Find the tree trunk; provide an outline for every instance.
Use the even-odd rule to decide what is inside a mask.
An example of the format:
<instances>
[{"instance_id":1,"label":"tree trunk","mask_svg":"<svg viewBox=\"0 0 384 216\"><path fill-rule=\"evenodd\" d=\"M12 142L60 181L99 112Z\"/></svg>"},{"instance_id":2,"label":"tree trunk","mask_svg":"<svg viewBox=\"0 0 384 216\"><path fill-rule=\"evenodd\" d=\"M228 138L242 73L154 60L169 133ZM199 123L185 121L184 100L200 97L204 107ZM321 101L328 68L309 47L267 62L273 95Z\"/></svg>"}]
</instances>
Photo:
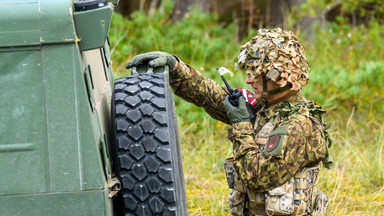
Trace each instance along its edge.
<instances>
[{"instance_id":1,"label":"tree trunk","mask_svg":"<svg viewBox=\"0 0 384 216\"><path fill-rule=\"evenodd\" d=\"M147 11L149 15L150 14L153 13L154 9L158 8L161 2L161 0L137 0L133 1L129 0L120 0L119 4L118 5L115 9L115 12L117 12L125 16L129 16L133 11L138 10L143 11Z\"/></svg>"},{"instance_id":2,"label":"tree trunk","mask_svg":"<svg viewBox=\"0 0 384 216\"><path fill-rule=\"evenodd\" d=\"M305 34L305 38L306 40L310 40L313 38L314 34L313 30L313 26L317 19L313 17L309 16L303 16L302 18L297 24L294 28ZM307 1L308 0L288 0L289 9L290 8L294 7L300 8L300 5Z\"/></svg>"},{"instance_id":3,"label":"tree trunk","mask_svg":"<svg viewBox=\"0 0 384 216\"><path fill-rule=\"evenodd\" d=\"M176 22L182 19L189 11L192 5L198 5L203 12L218 12L220 22L230 23L235 21L239 27L239 37L240 39L247 34L247 32L250 28L277 27L288 30L293 30L288 28L288 14L290 9L294 6L298 8L307 0L234 0L230 1L210 0L174 0L175 4L172 16L172 21ZM137 0L135 1L121 0L116 10L118 12L126 16L127 16L135 10L139 10L139 9L147 11L149 15L153 13L154 9L159 7L162 1L163 0ZM313 25L316 20L317 19L309 16L304 16L294 28L298 29L306 35L306 39L311 39L313 36Z\"/></svg>"},{"instance_id":4,"label":"tree trunk","mask_svg":"<svg viewBox=\"0 0 384 216\"><path fill-rule=\"evenodd\" d=\"M140 1L135 1L121 0L118 5L115 9L115 11L125 16L129 16L133 11L139 9L140 5Z\"/></svg>"},{"instance_id":5,"label":"tree trunk","mask_svg":"<svg viewBox=\"0 0 384 216\"><path fill-rule=\"evenodd\" d=\"M173 22L176 22L182 19L185 15L185 14L189 12L190 6L195 5L193 4L198 5L203 12L207 12L212 11L217 0L210 1L208 0L175 0L175 5L172 18Z\"/></svg>"}]
</instances>

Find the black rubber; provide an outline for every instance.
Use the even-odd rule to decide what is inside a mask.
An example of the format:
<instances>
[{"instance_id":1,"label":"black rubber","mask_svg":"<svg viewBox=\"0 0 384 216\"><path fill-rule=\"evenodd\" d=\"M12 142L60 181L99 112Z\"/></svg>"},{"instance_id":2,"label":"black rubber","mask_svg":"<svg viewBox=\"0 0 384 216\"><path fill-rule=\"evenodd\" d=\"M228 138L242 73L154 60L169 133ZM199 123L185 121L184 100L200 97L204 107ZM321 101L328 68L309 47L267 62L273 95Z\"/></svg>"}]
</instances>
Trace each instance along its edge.
<instances>
[{"instance_id":1,"label":"black rubber","mask_svg":"<svg viewBox=\"0 0 384 216\"><path fill-rule=\"evenodd\" d=\"M168 85L161 74L144 75L124 77L116 80L114 96L115 131L116 141L113 153L115 173L121 182L122 188L118 193L115 201L119 209L118 215L188 215L187 210L184 179L180 146L173 97Z\"/></svg>"}]
</instances>

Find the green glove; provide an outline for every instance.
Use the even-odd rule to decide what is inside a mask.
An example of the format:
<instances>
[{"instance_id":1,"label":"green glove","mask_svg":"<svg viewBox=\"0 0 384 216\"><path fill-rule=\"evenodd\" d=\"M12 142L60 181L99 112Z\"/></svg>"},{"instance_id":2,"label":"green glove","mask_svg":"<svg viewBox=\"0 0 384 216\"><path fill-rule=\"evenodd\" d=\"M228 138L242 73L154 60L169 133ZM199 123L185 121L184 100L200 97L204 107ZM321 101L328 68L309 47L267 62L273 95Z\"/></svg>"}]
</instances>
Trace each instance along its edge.
<instances>
[{"instance_id":1,"label":"green glove","mask_svg":"<svg viewBox=\"0 0 384 216\"><path fill-rule=\"evenodd\" d=\"M249 122L251 117L247 107L245 98L242 96L240 97L239 102L239 106L237 107L233 106L229 101L229 96L226 96L224 103L227 111L227 115L228 119L232 122L232 124L240 122Z\"/></svg>"},{"instance_id":2,"label":"green glove","mask_svg":"<svg viewBox=\"0 0 384 216\"><path fill-rule=\"evenodd\" d=\"M136 56L130 61L128 63L126 67L128 69L142 64L146 64L151 67L153 68L158 67L162 67L166 65L168 66L169 70L173 69L177 61L175 57L165 52L155 51L151 52L145 53L144 54L140 54Z\"/></svg>"}]
</instances>

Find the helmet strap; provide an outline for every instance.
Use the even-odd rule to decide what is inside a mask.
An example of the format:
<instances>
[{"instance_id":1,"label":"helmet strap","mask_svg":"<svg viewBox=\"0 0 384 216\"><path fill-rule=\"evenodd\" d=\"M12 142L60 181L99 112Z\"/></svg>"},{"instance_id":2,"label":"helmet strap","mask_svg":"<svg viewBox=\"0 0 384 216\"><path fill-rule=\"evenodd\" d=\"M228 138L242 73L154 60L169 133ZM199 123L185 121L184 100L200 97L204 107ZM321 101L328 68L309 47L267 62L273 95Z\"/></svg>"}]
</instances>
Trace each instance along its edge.
<instances>
[{"instance_id":1,"label":"helmet strap","mask_svg":"<svg viewBox=\"0 0 384 216\"><path fill-rule=\"evenodd\" d=\"M269 91L268 92L267 82L269 79L267 78L265 73L262 73L263 85L263 89L262 96L261 100L257 101L257 103L261 104L273 104L286 99L295 94L298 91L294 91L288 94L283 97L273 101L269 101L269 103L268 102L267 98L278 93L283 92L292 88L292 85L293 84L289 83L283 87Z\"/></svg>"},{"instance_id":2,"label":"helmet strap","mask_svg":"<svg viewBox=\"0 0 384 216\"><path fill-rule=\"evenodd\" d=\"M295 91L291 91L287 94L282 97L272 100L270 100L269 99L268 104L272 105L270 104L275 104L277 103L285 100L296 94L297 94L297 93L299 90Z\"/></svg>"},{"instance_id":3,"label":"helmet strap","mask_svg":"<svg viewBox=\"0 0 384 216\"><path fill-rule=\"evenodd\" d=\"M283 87L269 91L268 92L268 96L270 96L278 93L283 92L287 90L292 88L292 84L290 83L289 83Z\"/></svg>"},{"instance_id":4,"label":"helmet strap","mask_svg":"<svg viewBox=\"0 0 384 216\"><path fill-rule=\"evenodd\" d=\"M267 81L268 81L265 73L262 73L262 79L263 89L261 101L262 104L267 104L267 99L269 95L268 92Z\"/></svg>"}]
</instances>

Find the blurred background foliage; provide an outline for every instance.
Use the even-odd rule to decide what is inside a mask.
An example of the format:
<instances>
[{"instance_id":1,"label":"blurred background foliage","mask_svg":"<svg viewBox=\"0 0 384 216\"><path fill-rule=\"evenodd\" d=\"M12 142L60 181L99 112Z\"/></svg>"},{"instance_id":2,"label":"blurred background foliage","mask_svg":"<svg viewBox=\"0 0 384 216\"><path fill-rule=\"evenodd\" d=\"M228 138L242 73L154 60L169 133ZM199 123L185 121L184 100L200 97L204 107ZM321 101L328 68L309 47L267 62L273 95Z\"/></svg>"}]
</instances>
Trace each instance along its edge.
<instances>
[{"instance_id":1,"label":"blurred background foliage","mask_svg":"<svg viewBox=\"0 0 384 216\"><path fill-rule=\"evenodd\" d=\"M233 71L240 46L254 36L259 27L280 27L294 32L306 49L306 56L310 65L310 83L302 89L305 96L328 109L327 120L332 123L331 132L336 141L330 152L336 163L336 169L330 171L324 170L318 186L330 196L331 202L328 215L384 215L384 168L383 164L384 106L384 5L381 0L285 0L238 0L234 1L202 0L141 0L139 1L121 1L118 10L122 14L114 13L109 33L115 78L130 74L124 67L132 57L140 53L156 50L161 50L176 55L183 61L190 64L206 76L221 84L222 82L215 68L223 66ZM176 107L181 138L189 209L190 215L229 215L227 200L228 192L223 167L223 161L232 154L231 144L225 139L227 126L212 119L201 109L176 97ZM233 87L247 87L245 83L245 73L235 71L235 76L227 78Z\"/></svg>"}]
</instances>

